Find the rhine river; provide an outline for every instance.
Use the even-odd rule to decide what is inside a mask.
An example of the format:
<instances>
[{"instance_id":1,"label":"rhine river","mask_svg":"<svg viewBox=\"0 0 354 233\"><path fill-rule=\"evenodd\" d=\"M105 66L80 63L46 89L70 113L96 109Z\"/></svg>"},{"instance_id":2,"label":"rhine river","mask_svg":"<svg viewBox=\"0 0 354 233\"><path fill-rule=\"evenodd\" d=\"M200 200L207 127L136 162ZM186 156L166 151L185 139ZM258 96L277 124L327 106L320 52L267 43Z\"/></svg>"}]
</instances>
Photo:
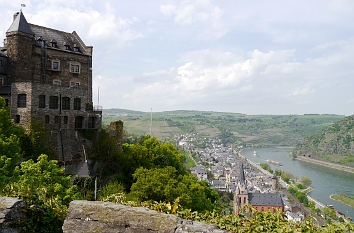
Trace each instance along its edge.
<instances>
[{"instance_id":1,"label":"rhine river","mask_svg":"<svg viewBox=\"0 0 354 233\"><path fill-rule=\"evenodd\" d=\"M272 169L277 169L291 172L294 176L299 178L303 176L309 177L312 181L312 187L315 189L309 193L310 196L327 205L333 205L337 210L354 219L354 209L336 201L330 199L330 195L343 193L346 195L354 196L354 174L340 171L322 166L293 159L288 154L293 150L288 148L256 148L256 156L253 155L254 149L244 150L240 153L255 163L266 163L268 159L279 162L283 165L279 166L268 163Z\"/></svg>"}]
</instances>

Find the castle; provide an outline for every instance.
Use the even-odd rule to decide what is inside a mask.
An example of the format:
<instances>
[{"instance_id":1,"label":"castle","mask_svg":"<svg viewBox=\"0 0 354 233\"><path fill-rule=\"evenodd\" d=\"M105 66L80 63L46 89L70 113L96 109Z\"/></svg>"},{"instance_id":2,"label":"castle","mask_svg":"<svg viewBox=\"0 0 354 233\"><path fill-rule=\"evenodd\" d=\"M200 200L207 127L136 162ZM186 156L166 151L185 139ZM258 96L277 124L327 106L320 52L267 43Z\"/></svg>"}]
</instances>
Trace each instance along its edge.
<instances>
[{"instance_id":1,"label":"castle","mask_svg":"<svg viewBox=\"0 0 354 233\"><path fill-rule=\"evenodd\" d=\"M239 179L234 194L233 200L233 204L234 214L238 214L243 206L248 205L252 206L254 208L259 211L266 211L270 210L274 213L278 210L284 211L284 204L280 194L278 193L254 193L248 192L247 186L247 182L245 178L243 164L241 163ZM274 191L276 188L276 183L277 185L276 177L272 177L272 184Z\"/></svg>"},{"instance_id":2,"label":"castle","mask_svg":"<svg viewBox=\"0 0 354 233\"><path fill-rule=\"evenodd\" d=\"M0 94L5 100L11 115L15 122L27 129L33 121L43 122L45 129L50 133L49 142L55 153L56 159L65 163L84 153L83 139L77 134L80 129L90 129L97 130L101 128L102 109L93 107L92 98L92 57L93 47L85 45L76 32L69 33L28 23L22 11L14 14L12 23L6 33L6 38L4 42L4 47L0 47Z\"/></svg>"}]
</instances>

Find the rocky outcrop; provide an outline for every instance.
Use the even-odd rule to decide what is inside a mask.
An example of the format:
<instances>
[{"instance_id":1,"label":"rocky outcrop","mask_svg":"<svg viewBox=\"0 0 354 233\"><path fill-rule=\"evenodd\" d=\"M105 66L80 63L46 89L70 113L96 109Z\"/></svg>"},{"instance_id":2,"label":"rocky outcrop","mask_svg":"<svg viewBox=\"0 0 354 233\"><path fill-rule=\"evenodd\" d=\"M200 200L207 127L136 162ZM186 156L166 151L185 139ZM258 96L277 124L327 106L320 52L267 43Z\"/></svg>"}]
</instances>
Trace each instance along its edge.
<instances>
[{"instance_id":1,"label":"rocky outcrop","mask_svg":"<svg viewBox=\"0 0 354 233\"><path fill-rule=\"evenodd\" d=\"M0 197L0 232L3 233L18 233L22 232L22 228L18 224L25 220L25 214L23 210L26 205L25 201L16 198L4 197Z\"/></svg>"},{"instance_id":2,"label":"rocky outcrop","mask_svg":"<svg viewBox=\"0 0 354 233\"><path fill-rule=\"evenodd\" d=\"M184 220L172 215L162 213L141 207L131 207L119 204L95 201L74 201L70 203L67 217L62 228L64 233L96 232L109 233L113 232L126 233L149 233L153 232L158 233L220 233L226 232L219 229L215 226L199 222Z\"/></svg>"}]
</instances>

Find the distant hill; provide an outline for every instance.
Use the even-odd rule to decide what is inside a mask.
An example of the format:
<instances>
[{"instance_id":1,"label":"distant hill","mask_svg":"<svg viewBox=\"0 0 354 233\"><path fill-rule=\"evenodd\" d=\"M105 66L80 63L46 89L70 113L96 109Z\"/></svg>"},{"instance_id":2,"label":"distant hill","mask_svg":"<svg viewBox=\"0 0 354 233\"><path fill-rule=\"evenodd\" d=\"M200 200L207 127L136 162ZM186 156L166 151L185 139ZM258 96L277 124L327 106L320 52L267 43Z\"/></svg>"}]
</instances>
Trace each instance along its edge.
<instances>
[{"instance_id":1,"label":"distant hill","mask_svg":"<svg viewBox=\"0 0 354 233\"><path fill-rule=\"evenodd\" d=\"M172 140L174 135L186 133L199 133L200 137L219 137L225 143L232 143L241 145L272 146L294 146L306 137L316 133L337 121L344 119L345 116L326 114L292 115L249 115L236 113L205 111L177 110L178 111L153 112L152 135L162 140ZM105 109L103 112L103 123L107 125L112 121L117 120L123 120L125 129L131 134L140 135L144 135L149 133L150 125L150 112L143 112L120 109Z\"/></svg>"},{"instance_id":2,"label":"distant hill","mask_svg":"<svg viewBox=\"0 0 354 233\"><path fill-rule=\"evenodd\" d=\"M309 155L314 158L331 162L349 166L354 167L354 114L342 120L332 124L326 128L315 134L309 137L304 141L296 146L296 148L293 153L298 156Z\"/></svg>"}]
</instances>

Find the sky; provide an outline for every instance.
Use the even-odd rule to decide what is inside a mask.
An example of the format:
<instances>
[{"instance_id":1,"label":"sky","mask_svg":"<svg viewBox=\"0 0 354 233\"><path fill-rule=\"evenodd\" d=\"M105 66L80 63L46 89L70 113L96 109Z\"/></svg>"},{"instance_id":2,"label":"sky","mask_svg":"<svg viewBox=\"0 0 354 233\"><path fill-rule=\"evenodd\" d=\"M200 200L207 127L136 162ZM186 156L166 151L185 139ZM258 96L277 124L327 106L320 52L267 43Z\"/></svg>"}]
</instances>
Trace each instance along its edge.
<instances>
[{"instance_id":1,"label":"sky","mask_svg":"<svg viewBox=\"0 0 354 233\"><path fill-rule=\"evenodd\" d=\"M28 22L68 32L76 31L85 43L94 47L93 60L93 81L94 103L107 108L121 108L144 111L197 110L232 112L251 114L288 114L325 113L350 115L354 113L354 0L254 0L250 1L232 0L112 0L105 1L81 0L0 0L0 34L3 39L12 21L12 14L21 9L21 3L27 5L22 10Z\"/></svg>"}]
</instances>

